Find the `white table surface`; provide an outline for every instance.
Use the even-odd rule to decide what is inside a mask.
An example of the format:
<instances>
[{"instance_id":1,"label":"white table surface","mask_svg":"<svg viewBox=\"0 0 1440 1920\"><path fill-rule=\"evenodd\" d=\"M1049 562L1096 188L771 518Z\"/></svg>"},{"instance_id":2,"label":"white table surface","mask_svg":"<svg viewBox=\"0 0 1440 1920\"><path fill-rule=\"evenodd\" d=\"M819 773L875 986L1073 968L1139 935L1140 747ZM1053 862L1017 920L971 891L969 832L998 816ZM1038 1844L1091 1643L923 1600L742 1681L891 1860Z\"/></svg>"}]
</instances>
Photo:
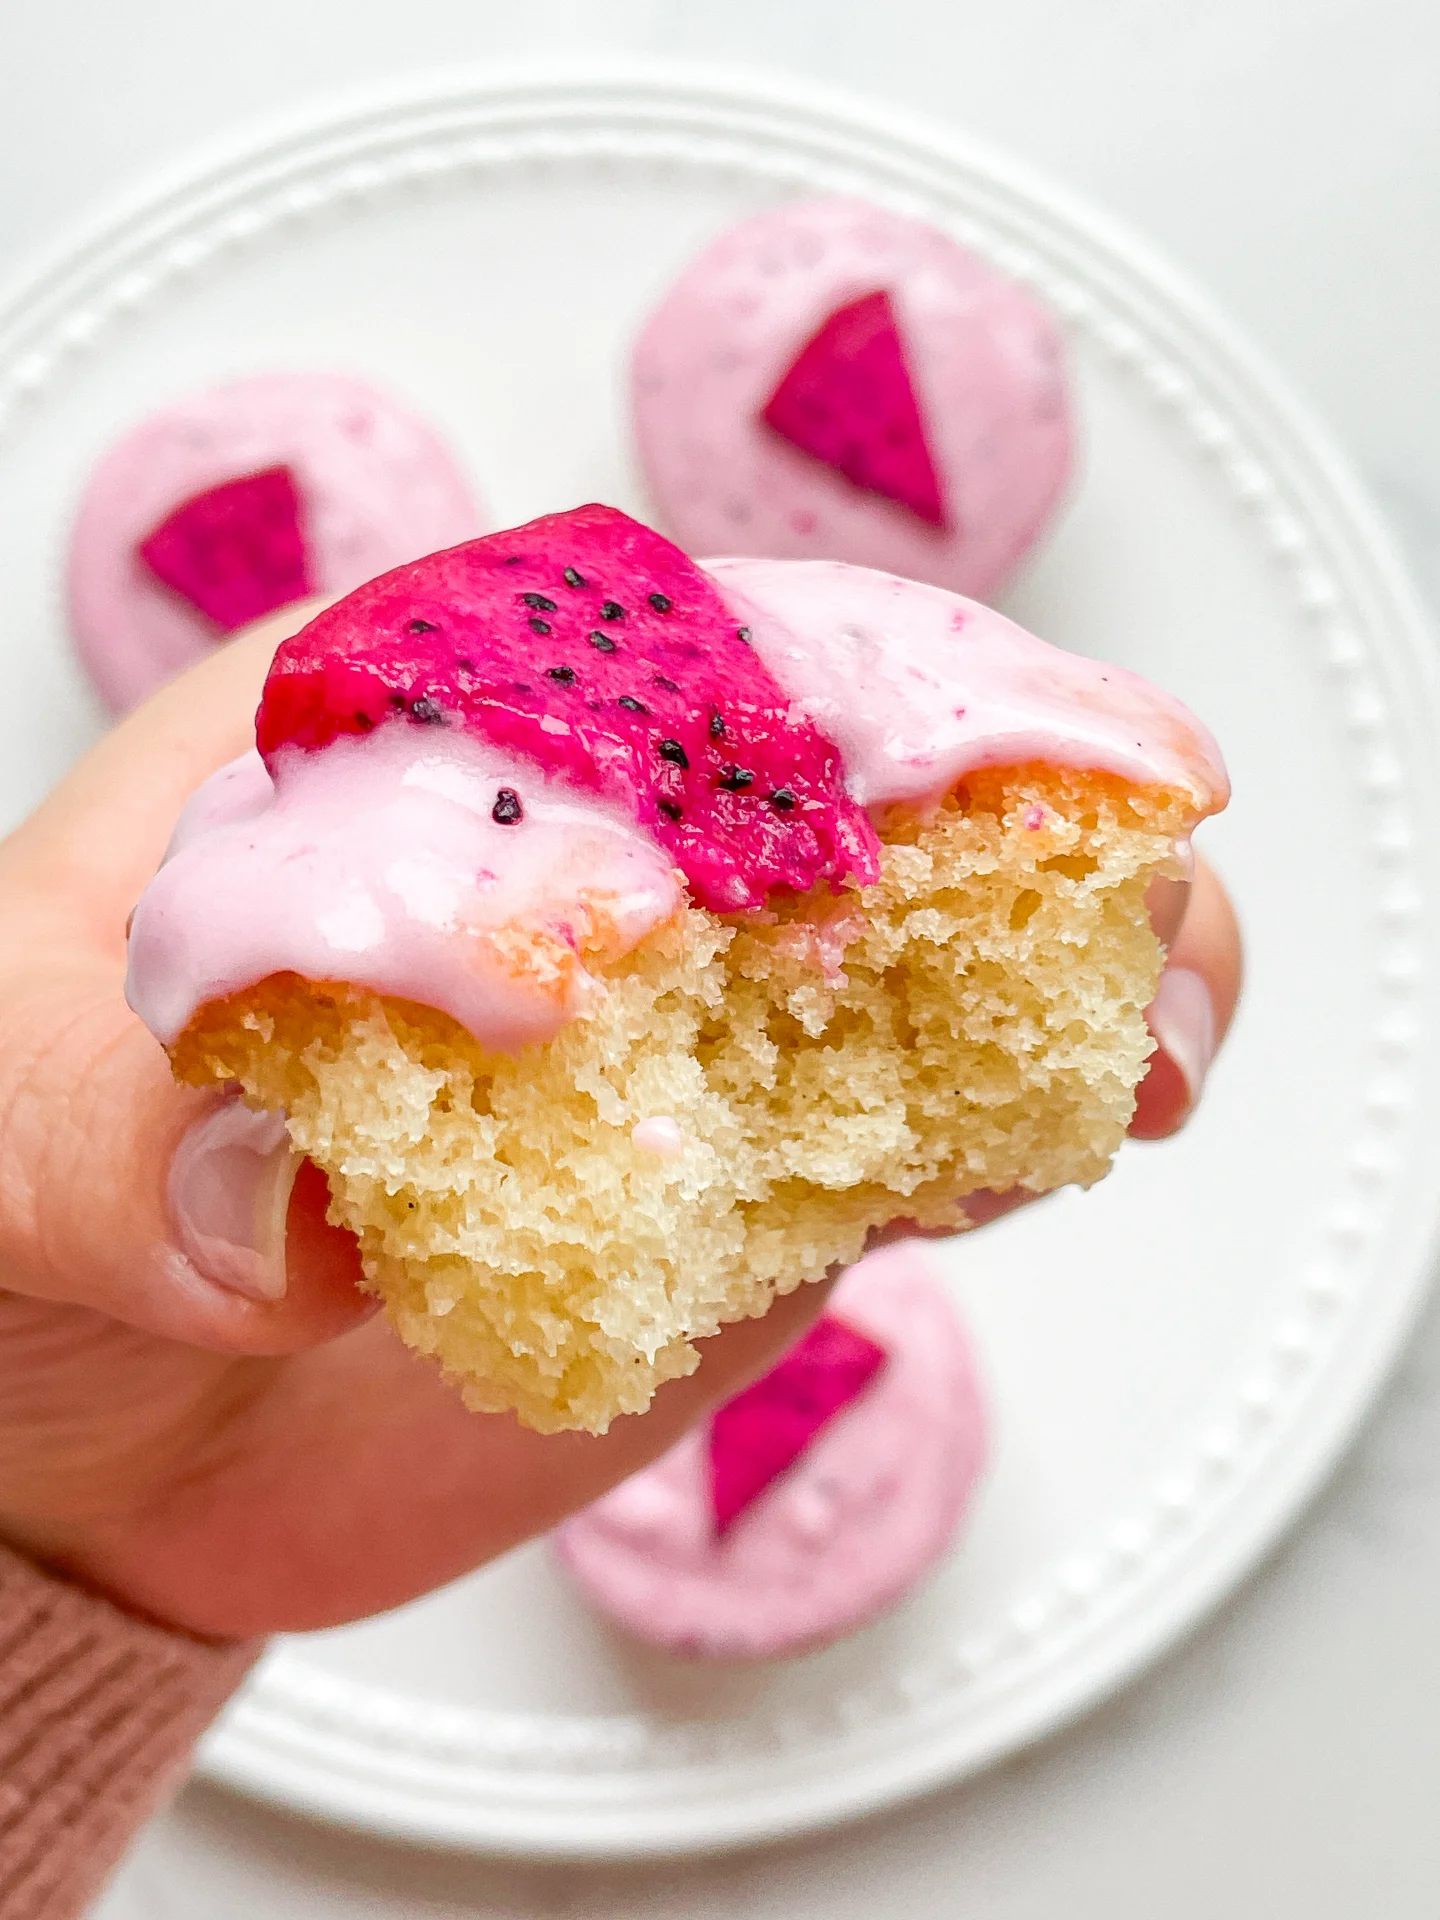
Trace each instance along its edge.
<instances>
[{"instance_id":1,"label":"white table surface","mask_svg":"<svg viewBox=\"0 0 1440 1920\"><path fill-rule=\"evenodd\" d=\"M1440 593L1440 9L1422 0L769 0L254 0L230 10L207 0L0 0L0 281L18 273L125 192L321 106L362 98L397 80L526 56L647 53L799 75L880 97L1003 144L1129 221L1210 289L1328 418L1390 514L1432 599ZM320 1916L582 1916L590 1920L742 1915L834 1920L963 1914L990 1920L1213 1920L1432 1916L1440 1905L1440 1310L1433 1311L1349 1462L1283 1548L1225 1611L1161 1668L1086 1723L982 1781L830 1837L705 1863L630 1870L522 1867L424 1854L305 1826L197 1787L149 1830L98 1911L104 1920L320 1920Z\"/></svg>"}]
</instances>

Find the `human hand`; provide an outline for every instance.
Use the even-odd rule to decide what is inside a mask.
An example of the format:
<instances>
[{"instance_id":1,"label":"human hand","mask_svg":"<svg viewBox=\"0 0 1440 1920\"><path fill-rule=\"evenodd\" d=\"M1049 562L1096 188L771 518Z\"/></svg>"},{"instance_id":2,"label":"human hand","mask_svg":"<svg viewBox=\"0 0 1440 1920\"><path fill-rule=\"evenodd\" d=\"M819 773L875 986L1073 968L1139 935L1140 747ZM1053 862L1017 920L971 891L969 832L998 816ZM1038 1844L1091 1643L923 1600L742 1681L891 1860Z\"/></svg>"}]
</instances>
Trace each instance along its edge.
<instances>
[{"instance_id":1,"label":"human hand","mask_svg":"<svg viewBox=\"0 0 1440 1920\"><path fill-rule=\"evenodd\" d=\"M285 1213L284 1296L267 1300L208 1279L194 1260L197 1212L217 1206L216 1192L172 1190L170 1170L182 1138L216 1109L215 1096L174 1085L162 1052L123 1002L126 916L156 867L182 803L206 775L251 744L251 719L273 646L306 615L294 608L168 687L108 735L0 851L0 1275L0 1538L166 1623L212 1638L319 1627L401 1603L544 1529L662 1451L688 1425L775 1359L822 1307L824 1288L806 1287L708 1341L699 1373L663 1387L645 1418L618 1421L607 1436L537 1436L509 1417L470 1414L432 1366L401 1346L360 1289L354 1243L324 1222L324 1179L303 1166ZM1154 1139L1183 1124L1238 993L1239 944L1223 890L1203 866L1193 883L1157 886L1151 910L1171 957L1152 1023L1163 1046L1142 1089L1133 1131ZM981 1222L1013 1202L975 1196L970 1209Z\"/></svg>"}]
</instances>

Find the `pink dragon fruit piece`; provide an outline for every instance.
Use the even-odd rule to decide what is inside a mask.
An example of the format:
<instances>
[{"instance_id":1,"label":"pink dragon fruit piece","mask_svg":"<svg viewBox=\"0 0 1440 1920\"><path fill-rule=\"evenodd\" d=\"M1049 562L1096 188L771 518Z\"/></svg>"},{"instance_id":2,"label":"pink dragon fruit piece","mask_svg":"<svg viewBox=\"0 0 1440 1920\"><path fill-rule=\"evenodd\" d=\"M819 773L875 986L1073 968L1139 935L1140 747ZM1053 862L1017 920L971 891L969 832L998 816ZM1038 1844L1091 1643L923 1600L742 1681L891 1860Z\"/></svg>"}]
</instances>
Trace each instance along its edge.
<instances>
[{"instance_id":1,"label":"pink dragon fruit piece","mask_svg":"<svg viewBox=\"0 0 1440 1920\"><path fill-rule=\"evenodd\" d=\"M861 1393L885 1362L885 1349L841 1320L827 1313L771 1371L724 1405L712 1418L709 1441L711 1492L717 1534L723 1537L760 1494L803 1454L826 1424Z\"/></svg>"},{"instance_id":2,"label":"pink dragon fruit piece","mask_svg":"<svg viewBox=\"0 0 1440 1920\"><path fill-rule=\"evenodd\" d=\"M797 448L837 470L856 487L890 499L938 529L954 531L933 463L890 298L883 290L865 296L833 312L801 350L762 411L764 422Z\"/></svg>"},{"instance_id":3,"label":"pink dragon fruit piece","mask_svg":"<svg viewBox=\"0 0 1440 1920\"><path fill-rule=\"evenodd\" d=\"M290 468L279 465L215 486L182 502L137 547L141 558L156 578L186 599L225 635L313 591L300 522L300 500Z\"/></svg>"},{"instance_id":4,"label":"pink dragon fruit piece","mask_svg":"<svg viewBox=\"0 0 1440 1920\"><path fill-rule=\"evenodd\" d=\"M675 859L699 904L720 912L759 907L772 889L873 881L878 876L878 844L866 815L846 794L839 752L791 703L757 657L712 580L671 543L612 508L591 505L467 543L382 575L321 614L277 651L257 715L257 745L269 763L283 747L321 748L340 734L364 734L386 720L418 725L458 724L588 789L626 803Z\"/></svg>"}]
</instances>

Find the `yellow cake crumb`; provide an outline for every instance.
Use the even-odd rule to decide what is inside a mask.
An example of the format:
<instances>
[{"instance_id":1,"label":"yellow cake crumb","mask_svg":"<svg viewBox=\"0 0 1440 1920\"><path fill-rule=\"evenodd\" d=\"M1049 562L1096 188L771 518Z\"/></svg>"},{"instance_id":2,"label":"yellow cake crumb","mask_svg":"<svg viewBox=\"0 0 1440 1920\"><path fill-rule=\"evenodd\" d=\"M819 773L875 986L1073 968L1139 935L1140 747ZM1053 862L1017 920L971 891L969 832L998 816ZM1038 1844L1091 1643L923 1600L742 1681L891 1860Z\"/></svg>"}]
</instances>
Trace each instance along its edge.
<instances>
[{"instance_id":1,"label":"yellow cake crumb","mask_svg":"<svg viewBox=\"0 0 1440 1920\"><path fill-rule=\"evenodd\" d=\"M1099 1179L1123 1137L1151 1042L1143 1020L1162 962L1143 896L1194 818L1188 796L1133 788L1106 776L1035 767L976 774L928 819L900 812L883 825L883 874L877 886L837 896L826 890L756 916L721 917L690 906L623 960L593 967L607 986L592 1010L547 1042L508 1056L487 1051L445 1015L351 987L283 975L202 1009L172 1051L175 1072L192 1083L237 1082L254 1105L286 1111L293 1142L328 1174L333 1219L358 1235L366 1277L408 1343L437 1359L474 1409L512 1409L532 1428L602 1432L617 1413L643 1410L659 1382L694 1370L697 1340L859 1254L871 1230L899 1217L930 1227L963 1228L962 1196L979 1188L1044 1190ZM663 1115L684 1134L677 1153L648 1152L631 1138L637 1123Z\"/></svg>"}]
</instances>

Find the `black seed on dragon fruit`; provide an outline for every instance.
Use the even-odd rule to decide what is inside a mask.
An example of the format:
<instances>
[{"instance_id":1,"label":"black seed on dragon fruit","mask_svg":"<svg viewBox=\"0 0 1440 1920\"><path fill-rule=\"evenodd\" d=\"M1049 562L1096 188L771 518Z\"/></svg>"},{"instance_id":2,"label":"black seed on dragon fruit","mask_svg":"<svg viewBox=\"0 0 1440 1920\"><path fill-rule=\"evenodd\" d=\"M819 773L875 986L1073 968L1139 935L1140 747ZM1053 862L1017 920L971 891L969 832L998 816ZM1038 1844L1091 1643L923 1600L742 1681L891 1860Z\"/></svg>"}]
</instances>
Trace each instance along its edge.
<instances>
[{"instance_id":1,"label":"black seed on dragon fruit","mask_svg":"<svg viewBox=\"0 0 1440 1920\"><path fill-rule=\"evenodd\" d=\"M355 737L401 718L450 724L568 784L627 807L682 871L695 904L724 913L763 907L774 891L871 884L878 876L878 844L864 811L846 794L840 753L791 702L753 651L716 583L670 543L611 508L589 507L446 550L381 576L337 603L277 650L257 717L257 744L270 765L283 747L323 748L341 734ZM534 615L551 629L541 650L529 621ZM514 824L509 805L495 798L497 824ZM625 640L603 629L623 620Z\"/></svg>"},{"instance_id":2,"label":"black seed on dragon fruit","mask_svg":"<svg viewBox=\"0 0 1440 1920\"><path fill-rule=\"evenodd\" d=\"M553 631L552 624L537 615L531 615L527 623L533 631L539 635L548 635Z\"/></svg>"},{"instance_id":3,"label":"black seed on dragon fruit","mask_svg":"<svg viewBox=\"0 0 1440 1920\"><path fill-rule=\"evenodd\" d=\"M492 810L492 818L497 824L506 825L517 824L523 817L523 807L519 797L513 788L501 787L498 791Z\"/></svg>"},{"instance_id":4,"label":"black seed on dragon fruit","mask_svg":"<svg viewBox=\"0 0 1440 1920\"><path fill-rule=\"evenodd\" d=\"M747 626L736 627L736 637L743 645L750 646L752 642L752 630Z\"/></svg>"}]
</instances>

